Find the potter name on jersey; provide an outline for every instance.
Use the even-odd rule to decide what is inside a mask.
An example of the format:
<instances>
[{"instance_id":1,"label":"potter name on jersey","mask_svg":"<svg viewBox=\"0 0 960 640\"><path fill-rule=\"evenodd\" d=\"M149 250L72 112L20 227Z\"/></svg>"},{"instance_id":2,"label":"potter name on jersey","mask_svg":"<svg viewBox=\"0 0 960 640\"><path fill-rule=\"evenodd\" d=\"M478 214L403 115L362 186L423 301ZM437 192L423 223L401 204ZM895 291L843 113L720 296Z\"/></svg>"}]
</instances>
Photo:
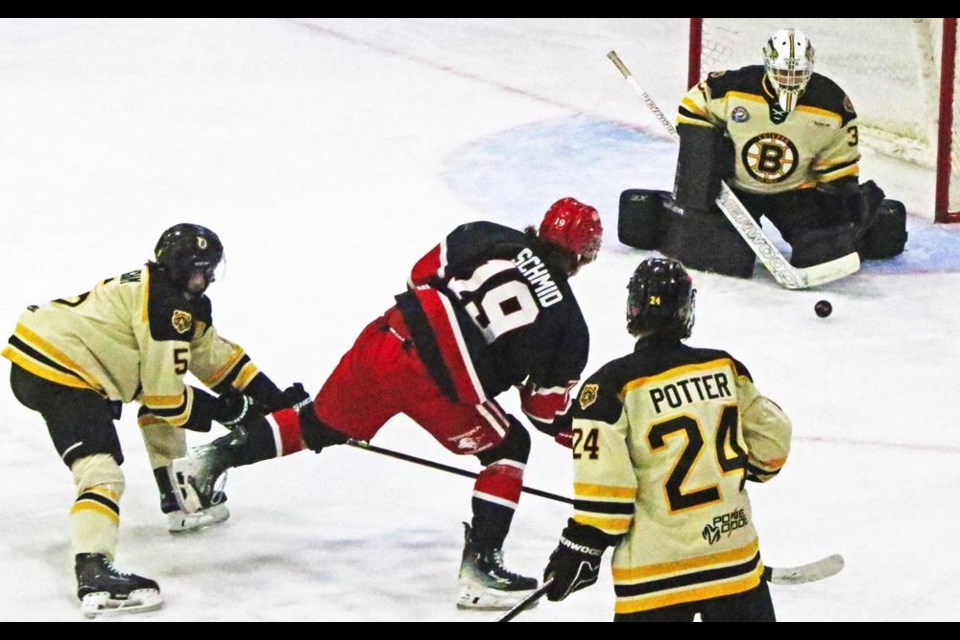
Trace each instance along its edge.
<instances>
[{"instance_id":1,"label":"potter name on jersey","mask_svg":"<svg viewBox=\"0 0 960 640\"><path fill-rule=\"evenodd\" d=\"M649 390L650 398L657 413L662 413L666 408L675 409L687 404L728 397L732 397L728 378L725 373L714 373L709 375L695 376L660 386L654 387Z\"/></svg>"}]
</instances>

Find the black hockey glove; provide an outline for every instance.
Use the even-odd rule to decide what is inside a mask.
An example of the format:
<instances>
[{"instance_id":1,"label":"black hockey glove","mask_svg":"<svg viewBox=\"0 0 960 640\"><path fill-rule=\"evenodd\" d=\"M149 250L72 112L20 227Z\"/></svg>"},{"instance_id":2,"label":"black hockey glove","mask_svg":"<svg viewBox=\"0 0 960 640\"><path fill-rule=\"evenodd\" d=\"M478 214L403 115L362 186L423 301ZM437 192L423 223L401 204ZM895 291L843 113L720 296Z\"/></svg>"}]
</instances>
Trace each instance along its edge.
<instances>
[{"instance_id":1,"label":"black hockey glove","mask_svg":"<svg viewBox=\"0 0 960 640\"><path fill-rule=\"evenodd\" d=\"M282 391L278 391L262 402L256 402L256 409L265 415L282 409L289 408L298 409L309 402L311 397L304 387L301 383L295 383Z\"/></svg>"},{"instance_id":2,"label":"black hockey glove","mask_svg":"<svg viewBox=\"0 0 960 640\"><path fill-rule=\"evenodd\" d=\"M607 545L603 541L605 537L603 533L592 527L575 523L571 519L562 534L558 545L551 555L544 571L544 582L552 580L546 595L550 601L561 601L571 593L594 584L598 578L601 558Z\"/></svg>"},{"instance_id":3,"label":"black hockey glove","mask_svg":"<svg viewBox=\"0 0 960 640\"><path fill-rule=\"evenodd\" d=\"M334 429L319 419L315 412L315 408L312 402L308 402L298 410L300 422L301 436L305 444L316 453L320 453L323 448L330 446L344 444L350 440L350 436Z\"/></svg>"},{"instance_id":4,"label":"black hockey glove","mask_svg":"<svg viewBox=\"0 0 960 640\"><path fill-rule=\"evenodd\" d=\"M251 419L256 415L261 415L254 408L254 400L248 396L236 391L231 390L221 395L216 401L212 415L213 419L229 429L233 430L247 420Z\"/></svg>"}]
</instances>

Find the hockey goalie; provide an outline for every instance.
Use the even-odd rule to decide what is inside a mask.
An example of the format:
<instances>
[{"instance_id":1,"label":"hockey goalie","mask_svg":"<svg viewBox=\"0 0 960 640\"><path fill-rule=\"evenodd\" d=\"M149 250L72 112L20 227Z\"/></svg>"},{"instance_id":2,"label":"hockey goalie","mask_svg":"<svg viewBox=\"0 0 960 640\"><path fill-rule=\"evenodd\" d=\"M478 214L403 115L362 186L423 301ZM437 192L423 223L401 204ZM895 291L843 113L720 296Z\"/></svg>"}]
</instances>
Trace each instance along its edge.
<instances>
[{"instance_id":1,"label":"hockey goalie","mask_svg":"<svg viewBox=\"0 0 960 640\"><path fill-rule=\"evenodd\" d=\"M622 192L618 230L621 242L642 249L657 249L690 268L747 278L752 277L755 254L714 204L724 180L756 220L766 217L791 247L790 263L798 269L820 264L858 251L861 260L893 257L903 252L907 237L905 209L900 202L887 199L873 180L859 184L859 132L856 112L850 98L834 81L813 71L815 56L809 37L799 30L783 29L774 33L763 48L763 64L712 73L682 96L677 123L680 145L673 193L635 189Z\"/></svg>"}]
</instances>

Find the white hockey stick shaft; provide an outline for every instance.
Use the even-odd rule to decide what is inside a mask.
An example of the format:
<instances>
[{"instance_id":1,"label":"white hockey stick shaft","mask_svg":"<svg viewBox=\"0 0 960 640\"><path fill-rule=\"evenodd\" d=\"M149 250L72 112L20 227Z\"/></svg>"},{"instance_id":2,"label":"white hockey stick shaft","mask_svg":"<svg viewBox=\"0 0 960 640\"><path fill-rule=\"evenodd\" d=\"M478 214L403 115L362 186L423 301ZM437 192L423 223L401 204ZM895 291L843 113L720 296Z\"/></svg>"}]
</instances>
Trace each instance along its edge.
<instances>
[{"instance_id":1,"label":"white hockey stick shaft","mask_svg":"<svg viewBox=\"0 0 960 640\"><path fill-rule=\"evenodd\" d=\"M721 192L716 201L717 205L779 284L789 289L802 289L827 283L854 273L860 269L859 255L855 252L840 258L806 268L799 269L791 265L765 234L759 224L745 208L727 184L721 181ZM606 54L661 125L675 140L679 139L676 128L665 115L650 95L639 83L613 50Z\"/></svg>"}]
</instances>

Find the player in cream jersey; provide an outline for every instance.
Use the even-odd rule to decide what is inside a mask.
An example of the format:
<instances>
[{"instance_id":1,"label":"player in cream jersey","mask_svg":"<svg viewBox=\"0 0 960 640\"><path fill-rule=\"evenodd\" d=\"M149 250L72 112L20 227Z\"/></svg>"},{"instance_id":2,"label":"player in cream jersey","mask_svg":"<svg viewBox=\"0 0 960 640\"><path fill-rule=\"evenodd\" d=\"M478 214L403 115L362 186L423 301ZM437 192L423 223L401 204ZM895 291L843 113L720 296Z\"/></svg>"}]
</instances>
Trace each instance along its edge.
<instances>
[{"instance_id":1,"label":"player in cream jersey","mask_svg":"<svg viewBox=\"0 0 960 640\"><path fill-rule=\"evenodd\" d=\"M682 262L686 267L742 277L753 276L754 252L724 220L715 204L724 180L755 219L767 218L791 247L790 264L802 269L858 252L861 259L887 258L902 252L906 239L904 205L892 200L884 201L884 192L871 180L860 185L860 131L856 112L849 96L832 79L814 72L814 49L805 32L781 28L769 38L762 50L764 64L711 73L682 97L676 124L680 145L670 210L652 247Z\"/></svg>"},{"instance_id":2,"label":"player in cream jersey","mask_svg":"<svg viewBox=\"0 0 960 640\"><path fill-rule=\"evenodd\" d=\"M138 400L142 405L139 423L150 424L160 421L172 426L204 431L210 428L209 415L196 408L205 401L194 396L195 390L184 383L183 376L189 370L210 388L217 388L225 381L243 390L259 373L241 347L220 337L212 325L210 300L205 296L187 299L158 272L156 265L147 265L139 269L104 280L83 294L28 308L20 317L3 355L37 376L67 387L93 390L112 400L127 403Z\"/></svg>"},{"instance_id":3,"label":"player in cream jersey","mask_svg":"<svg viewBox=\"0 0 960 640\"><path fill-rule=\"evenodd\" d=\"M687 93L681 101L678 121L679 125L712 128L725 132L733 146L734 178L729 182L735 189L762 194L782 193L796 189L808 189L843 178L856 178L859 174L859 136L856 112L849 98L839 86L827 77L814 73L809 76L802 98L788 111L783 108L763 66L757 65L735 70L714 72Z\"/></svg>"},{"instance_id":4,"label":"player in cream jersey","mask_svg":"<svg viewBox=\"0 0 960 640\"><path fill-rule=\"evenodd\" d=\"M211 304L205 293L224 252L218 236L208 229L194 224L179 224L165 231L155 249L156 262L101 282L86 293L29 308L22 313L2 355L12 361L11 388L19 402L42 415L61 460L71 470L78 491L69 515L79 594L85 614L93 616L110 610L143 611L159 607L162 601L156 581L116 571L111 564L115 553L120 519L119 501L124 489L123 455L114 423L123 404L136 401L142 404L138 416L171 531L220 522L230 515L225 506L212 499L198 515L181 512L165 467L171 459L186 454L185 429L209 431L213 419L231 428L248 415L255 400L264 412L294 404L297 387L282 391L252 363L241 347L219 336L212 324ZM220 398L185 384L184 376L190 371Z\"/></svg>"},{"instance_id":5,"label":"player in cream jersey","mask_svg":"<svg viewBox=\"0 0 960 640\"><path fill-rule=\"evenodd\" d=\"M574 408L574 512L545 571L544 579L553 578L548 599L560 600L573 591L595 582L604 548L615 545L612 565L616 596L615 619L626 621L692 620L698 612L704 621L775 620L773 605L762 575L763 567L745 480L764 482L777 474L788 456L791 423L777 405L760 394L745 367L726 352L683 345L694 323L694 290L689 276L678 262L650 258L639 265L629 284L628 330L639 339L633 353L606 364L583 384Z\"/></svg>"}]
</instances>

